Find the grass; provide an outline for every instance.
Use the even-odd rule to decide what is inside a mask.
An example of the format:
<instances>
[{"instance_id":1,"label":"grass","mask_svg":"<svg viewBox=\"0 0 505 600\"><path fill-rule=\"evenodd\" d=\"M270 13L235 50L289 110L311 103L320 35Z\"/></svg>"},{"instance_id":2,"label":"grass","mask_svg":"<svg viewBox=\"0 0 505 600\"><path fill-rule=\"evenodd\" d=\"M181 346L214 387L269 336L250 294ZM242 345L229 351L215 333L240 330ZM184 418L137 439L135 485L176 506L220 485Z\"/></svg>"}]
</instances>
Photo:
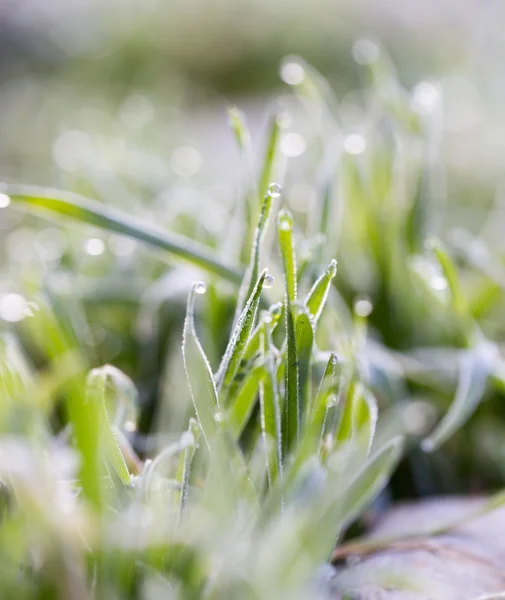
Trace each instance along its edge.
<instances>
[{"instance_id":1,"label":"grass","mask_svg":"<svg viewBox=\"0 0 505 600\"><path fill-rule=\"evenodd\" d=\"M483 306L469 296L468 275L477 276L482 287L491 291L497 283L474 264L455 263L452 249L431 238L434 216L419 183L434 175L417 151L405 157L409 146L425 148L432 142L430 115L418 115L385 59L367 68L380 116L378 129L350 139L340 129L336 102L324 80L302 61L303 81L293 86L294 99L309 107L309 118L331 119L331 128L315 128L315 159L325 166L334 149L330 131L343 141L330 171L325 168L320 198L302 217L289 209L280 181L271 181L281 159L279 114L272 117L258 185L248 180L244 192L240 242L233 252L241 264L229 264L216 249L76 194L8 183L2 189L13 209L52 215L74 236L86 225L149 244L171 264L167 281L152 266L152 254L123 269L113 262L95 278L115 288L114 270L129 291L148 273L150 290L109 305L84 278L85 295L75 286L65 295L54 284L54 272L24 278L24 298L11 296L8 302L22 302L20 318L10 318L3 297L2 314L13 325L2 333L0 348L0 469L2 513L0 531L0 585L5 597L34 598L288 598L327 597L320 568L348 547L367 550L366 543L347 541L348 532L372 502L386 498L384 491L401 460L423 479L433 466L421 466L419 443L430 454L456 439L486 395L503 393L503 362L492 330L480 316ZM101 364L89 347L90 319L114 322L144 371ZM252 150L244 116L232 108L229 119L247 170ZM453 394L455 399L430 435L423 419L430 406L442 407ZM189 216L188 232L206 224L204 211ZM187 297L185 312L173 287L181 280ZM81 260L69 252L67 269L73 278ZM178 425L163 430L163 408ZM134 315L141 315L137 331L129 326ZM442 357L457 368L448 371L437 357ZM500 493L489 504L490 509L503 501ZM160 383L167 376L168 392Z\"/></svg>"}]
</instances>

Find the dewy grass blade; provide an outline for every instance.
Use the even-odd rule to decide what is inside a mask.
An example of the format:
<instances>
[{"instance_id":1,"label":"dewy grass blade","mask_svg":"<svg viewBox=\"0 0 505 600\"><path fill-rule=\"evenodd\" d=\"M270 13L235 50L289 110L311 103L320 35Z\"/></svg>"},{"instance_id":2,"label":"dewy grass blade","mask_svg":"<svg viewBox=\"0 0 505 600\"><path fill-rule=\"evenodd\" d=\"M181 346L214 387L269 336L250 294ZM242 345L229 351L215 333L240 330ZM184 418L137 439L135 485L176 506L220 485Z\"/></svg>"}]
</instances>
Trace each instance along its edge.
<instances>
[{"instance_id":1,"label":"dewy grass blade","mask_svg":"<svg viewBox=\"0 0 505 600\"><path fill-rule=\"evenodd\" d=\"M250 339L245 350L242 362L244 366L249 361L253 359L256 355L260 353L261 347L261 337L263 329L263 320L256 327L251 335ZM268 317L270 324L270 331L273 333L281 319L284 309L283 304L280 302L271 306L268 310Z\"/></svg>"},{"instance_id":2,"label":"dewy grass blade","mask_svg":"<svg viewBox=\"0 0 505 600\"><path fill-rule=\"evenodd\" d=\"M316 281L305 299L305 304L313 320L315 326L317 323L321 314L327 299L331 283L337 272L337 261L332 259L325 271Z\"/></svg>"},{"instance_id":3,"label":"dewy grass blade","mask_svg":"<svg viewBox=\"0 0 505 600\"><path fill-rule=\"evenodd\" d=\"M296 315L295 325L296 348L298 364L299 394L299 409L300 421L305 415L306 409L310 392L310 372L311 358L314 341L314 331L310 316L304 310Z\"/></svg>"},{"instance_id":4,"label":"dewy grass blade","mask_svg":"<svg viewBox=\"0 0 505 600\"><path fill-rule=\"evenodd\" d=\"M166 251L177 257L188 261L235 284L241 283L242 273L233 267L224 263L208 249L190 240L171 234L152 224L143 221L119 210L72 193L28 186L9 184L1 184L2 191L10 197L13 205L28 209L38 209L57 216L69 217L87 224L134 238Z\"/></svg>"},{"instance_id":5,"label":"dewy grass blade","mask_svg":"<svg viewBox=\"0 0 505 600\"><path fill-rule=\"evenodd\" d=\"M249 265L246 271L239 291L233 326L232 329L235 328L247 300L251 295L258 277L259 271L262 244L266 231L272 209L273 200L279 196L281 192L279 187L272 183L265 196L257 226L255 232Z\"/></svg>"},{"instance_id":6,"label":"dewy grass blade","mask_svg":"<svg viewBox=\"0 0 505 600\"><path fill-rule=\"evenodd\" d=\"M278 214L278 232L280 249L283 265L285 284L285 308L286 330L286 360L284 377L285 381L283 444L284 457L286 457L293 445L298 443L300 428L300 403L299 366L296 341L295 321L293 311L297 296L296 285L297 278L293 236L293 219L288 210L284 209Z\"/></svg>"},{"instance_id":7,"label":"dewy grass blade","mask_svg":"<svg viewBox=\"0 0 505 600\"><path fill-rule=\"evenodd\" d=\"M268 454L268 474L270 486L272 486L277 480L282 478L283 467L282 452L282 430L280 400L277 382L276 368L273 350L273 343L271 337L271 324L265 321L261 323L262 329L262 353L265 363L266 369L266 373L261 383L260 390L261 427L263 437ZM272 441L274 445L274 456L270 455L269 448Z\"/></svg>"},{"instance_id":8,"label":"dewy grass blade","mask_svg":"<svg viewBox=\"0 0 505 600\"><path fill-rule=\"evenodd\" d=\"M184 323L182 351L185 370L190 392L203 435L207 445L214 436L216 429L215 413L219 408L218 396L214 379L210 365L196 333L194 318L195 293L205 293L205 285L201 282L194 283L188 296L186 318Z\"/></svg>"},{"instance_id":9,"label":"dewy grass blade","mask_svg":"<svg viewBox=\"0 0 505 600\"><path fill-rule=\"evenodd\" d=\"M336 436L337 442L343 444L356 441L363 445L364 449L368 455L375 433L378 414L377 404L374 396L360 383L352 382L347 395L347 402L343 412Z\"/></svg>"},{"instance_id":10,"label":"dewy grass blade","mask_svg":"<svg viewBox=\"0 0 505 600\"><path fill-rule=\"evenodd\" d=\"M278 215L277 221L279 241L285 280L286 292L290 306L297 300L297 287L296 260L294 252L293 229L293 219L291 213L286 209L282 209Z\"/></svg>"},{"instance_id":11,"label":"dewy grass blade","mask_svg":"<svg viewBox=\"0 0 505 600\"><path fill-rule=\"evenodd\" d=\"M244 308L231 337L218 370L217 378L220 395L223 399L223 405L226 406L229 387L238 370L253 328L260 299L262 290L264 285L269 285L273 278L265 269L261 274Z\"/></svg>"},{"instance_id":12,"label":"dewy grass blade","mask_svg":"<svg viewBox=\"0 0 505 600\"><path fill-rule=\"evenodd\" d=\"M494 366L497 352L496 347L489 342L483 341L474 348L463 352L460 359L458 384L454 400L449 409L433 433L423 441L422 448L428 452L436 450L463 425L464 425L476 409L484 394L487 382Z\"/></svg>"},{"instance_id":13,"label":"dewy grass blade","mask_svg":"<svg viewBox=\"0 0 505 600\"><path fill-rule=\"evenodd\" d=\"M243 431L252 412L258 395L259 387L265 375L264 365L260 364L249 370L242 383L238 388L228 411L228 424L234 437L238 440Z\"/></svg>"},{"instance_id":14,"label":"dewy grass blade","mask_svg":"<svg viewBox=\"0 0 505 600\"><path fill-rule=\"evenodd\" d=\"M179 500L178 522L180 522L188 501L189 488L191 477L191 471L193 460L197 447L199 437L201 431L198 422L194 419L190 419L188 430L183 435L183 439L185 435L188 443L183 454L180 458L176 478L181 484L181 490Z\"/></svg>"},{"instance_id":15,"label":"dewy grass blade","mask_svg":"<svg viewBox=\"0 0 505 600\"><path fill-rule=\"evenodd\" d=\"M269 187L272 180L273 171L277 154L280 135L280 129L279 118L277 114L274 114L271 119L269 126L269 131L268 140L263 167L261 172L258 192L260 201L264 198L267 193Z\"/></svg>"},{"instance_id":16,"label":"dewy grass blade","mask_svg":"<svg viewBox=\"0 0 505 600\"><path fill-rule=\"evenodd\" d=\"M237 106L230 106L228 109L228 122L233 132L241 153L247 153L251 151L251 138L250 133L245 121L245 117L242 111Z\"/></svg>"},{"instance_id":17,"label":"dewy grass blade","mask_svg":"<svg viewBox=\"0 0 505 600\"><path fill-rule=\"evenodd\" d=\"M335 376L337 362L337 358L335 354L331 352L328 362L321 380L312 406L310 412L307 416L307 424L305 432L309 439L310 452L315 451L318 443L321 444L324 433L328 410L333 407L336 401Z\"/></svg>"},{"instance_id":18,"label":"dewy grass blade","mask_svg":"<svg viewBox=\"0 0 505 600\"><path fill-rule=\"evenodd\" d=\"M103 445L104 454L103 457L106 461L111 463L121 481L124 485L128 485L132 482L127 466L108 416L107 407L107 385L110 374L109 366L107 366L91 370L87 378L86 385L86 403L90 405L90 410L98 410L98 415L99 429L97 434Z\"/></svg>"}]
</instances>

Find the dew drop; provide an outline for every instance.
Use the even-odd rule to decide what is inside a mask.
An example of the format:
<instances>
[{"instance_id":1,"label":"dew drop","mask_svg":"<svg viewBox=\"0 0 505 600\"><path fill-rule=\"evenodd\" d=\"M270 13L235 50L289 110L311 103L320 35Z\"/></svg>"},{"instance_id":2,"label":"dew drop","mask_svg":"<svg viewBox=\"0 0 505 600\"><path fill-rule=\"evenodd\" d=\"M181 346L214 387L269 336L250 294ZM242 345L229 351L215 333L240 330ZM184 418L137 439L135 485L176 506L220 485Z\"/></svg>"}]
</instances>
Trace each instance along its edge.
<instances>
[{"instance_id":1,"label":"dew drop","mask_svg":"<svg viewBox=\"0 0 505 600\"><path fill-rule=\"evenodd\" d=\"M272 198L276 198L280 196L282 192L282 186L279 184L274 182L270 184L268 189L268 193Z\"/></svg>"},{"instance_id":2,"label":"dew drop","mask_svg":"<svg viewBox=\"0 0 505 600\"><path fill-rule=\"evenodd\" d=\"M280 74L282 80L287 84L292 86L301 84L305 77L305 70L303 66L298 62L287 60L281 65Z\"/></svg>"},{"instance_id":3,"label":"dew drop","mask_svg":"<svg viewBox=\"0 0 505 600\"><path fill-rule=\"evenodd\" d=\"M11 200L9 196L3 193L0 193L0 208L5 208L9 206L11 202Z\"/></svg>"},{"instance_id":4,"label":"dew drop","mask_svg":"<svg viewBox=\"0 0 505 600\"><path fill-rule=\"evenodd\" d=\"M338 362L338 358L336 354L331 354L331 364L336 365Z\"/></svg>"},{"instance_id":5,"label":"dew drop","mask_svg":"<svg viewBox=\"0 0 505 600\"><path fill-rule=\"evenodd\" d=\"M446 278L442 276L436 276L431 279L430 283L431 287L435 290L444 290L448 288L448 283Z\"/></svg>"},{"instance_id":6,"label":"dew drop","mask_svg":"<svg viewBox=\"0 0 505 600\"><path fill-rule=\"evenodd\" d=\"M206 291L206 286L204 282L199 281L194 283L194 291L198 294L204 294Z\"/></svg>"},{"instance_id":7,"label":"dew drop","mask_svg":"<svg viewBox=\"0 0 505 600\"><path fill-rule=\"evenodd\" d=\"M327 408L330 408L336 406L337 402L337 396L334 394L330 394L327 399L326 404Z\"/></svg>"},{"instance_id":8,"label":"dew drop","mask_svg":"<svg viewBox=\"0 0 505 600\"><path fill-rule=\"evenodd\" d=\"M136 424L134 421L128 420L130 421L126 421L124 425L124 429L129 432L133 432L136 431Z\"/></svg>"},{"instance_id":9,"label":"dew drop","mask_svg":"<svg viewBox=\"0 0 505 600\"><path fill-rule=\"evenodd\" d=\"M376 62L380 55L380 50L378 45L370 39L360 39L355 42L352 49L352 54L355 61L362 65L370 65Z\"/></svg>"},{"instance_id":10,"label":"dew drop","mask_svg":"<svg viewBox=\"0 0 505 600\"><path fill-rule=\"evenodd\" d=\"M366 317L370 315L373 309L373 305L371 301L367 298L361 298L356 301L354 305L354 311L357 316L362 317Z\"/></svg>"},{"instance_id":11,"label":"dew drop","mask_svg":"<svg viewBox=\"0 0 505 600\"><path fill-rule=\"evenodd\" d=\"M3 296L0 300L0 318L9 322L18 322L22 320L27 316L27 312L29 309L26 299L21 295L13 293L10 293Z\"/></svg>"},{"instance_id":12,"label":"dew drop","mask_svg":"<svg viewBox=\"0 0 505 600\"><path fill-rule=\"evenodd\" d=\"M278 217L278 225L280 230L285 231L290 231L293 226L293 221L291 213L285 209L284 209L279 212Z\"/></svg>"},{"instance_id":13,"label":"dew drop","mask_svg":"<svg viewBox=\"0 0 505 600\"><path fill-rule=\"evenodd\" d=\"M331 278L335 278L337 271L337 261L336 259L332 259L328 266L326 270L326 275Z\"/></svg>"},{"instance_id":14,"label":"dew drop","mask_svg":"<svg viewBox=\"0 0 505 600\"><path fill-rule=\"evenodd\" d=\"M105 245L103 241L99 238L90 238L86 243L85 247L86 253L92 256L98 256L104 253L105 249Z\"/></svg>"},{"instance_id":15,"label":"dew drop","mask_svg":"<svg viewBox=\"0 0 505 600\"><path fill-rule=\"evenodd\" d=\"M194 436L192 432L190 431L185 431L181 436L180 441L181 445L186 446L184 447L190 446L194 446L196 441Z\"/></svg>"},{"instance_id":16,"label":"dew drop","mask_svg":"<svg viewBox=\"0 0 505 600\"><path fill-rule=\"evenodd\" d=\"M270 274L266 274L265 279L264 277L263 287L267 289L272 287L274 283L274 277Z\"/></svg>"},{"instance_id":17,"label":"dew drop","mask_svg":"<svg viewBox=\"0 0 505 600\"><path fill-rule=\"evenodd\" d=\"M214 416L214 420L219 423L222 422L224 422L225 418L225 416L224 412L216 412Z\"/></svg>"},{"instance_id":18,"label":"dew drop","mask_svg":"<svg viewBox=\"0 0 505 600\"><path fill-rule=\"evenodd\" d=\"M280 302L278 302L270 307L269 310L270 314L273 316L278 316L281 314L283 307L282 303Z\"/></svg>"},{"instance_id":19,"label":"dew drop","mask_svg":"<svg viewBox=\"0 0 505 600\"><path fill-rule=\"evenodd\" d=\"M344 150L349 154L354 155L358 155L364 152L366 145L366 139L360 134L351 134L345 138L344 143Z\"/></svg>"}]
</instances>

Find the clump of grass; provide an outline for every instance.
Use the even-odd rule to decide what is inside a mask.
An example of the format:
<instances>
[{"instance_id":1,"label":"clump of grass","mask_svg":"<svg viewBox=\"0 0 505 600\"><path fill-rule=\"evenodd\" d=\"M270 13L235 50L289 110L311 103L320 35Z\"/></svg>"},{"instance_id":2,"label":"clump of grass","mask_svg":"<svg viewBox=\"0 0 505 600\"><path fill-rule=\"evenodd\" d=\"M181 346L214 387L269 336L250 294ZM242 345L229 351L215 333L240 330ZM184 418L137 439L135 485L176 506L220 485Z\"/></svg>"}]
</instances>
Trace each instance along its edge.
<instances>
[{"instance_id":1,"label":"clump of grass","mask_svg":"<svg viewBox=\"0 0 505 600\"><path fill-rule=\"evenodd\" d=\"M454 404L423 447L433 452L468 420L490 383L498 386L503 379L497 347L482 334L451 258L439 242L423 249L428 220L421 210L418 190L399 199L398 190L416 177L393 167L401 150L392 143L387 152L362 157L356 142L338 160L338 185L327 175L322 201L312 216L320 231L305 231L306 235L326 234L326 244L303 258L298 244L301 233L278 184L270 181L278 156L279 122L276 114L270 125L269 139L258 186L251 183L246 191L241 266L229 265L217 252L76 195L9 184L3 190L14 206L46 212L137 239L198 268L207 278L189 286L182 338L184 377L194 407L185 430L154 453L144 449L139 459L139 395L131 379L110 364L93 369L76 331L75 317L50 290L31 292L36 305L17 333L43 368L33 369L25 349L9 334L0 339L0 472L3 512L0 526L1 584L6 597L117 598L323 598L326 592L317 576L348 528L383 490L402 455L404 425L379 419L379 406L391 411L420 380L436 395L440 392L440 372L404 352L421 339L435 339L440 316L452 315L444 339L458 344L450 352L461 364ZM371 67L370 74L384 119L393 124L398 136L423 141L423 126L385 62ZM202 296L208 287L217 305L216 281L220 277L234 285L234 317L216 324L231 329L219 363L200 338ZM307 64L299 63L303 78L294 91L321 120L333 114L336 105L326 84ZM229 115L242 153L250 153L248 132L241 114L233 109ZM282 274L282 303L272 297L274 279L270 271ZM328 147L328 131L320 127L316 137L324 161ZM346 204L338 217L333 193L338 186ZM371 325L381 336L371 343L366 331ZM359 269L371 286L359 290ZM359 291L368 293L349 312ZM333 115L332 133L342 134ZM429 285L434 272L438 286ZM267 247L273 236L275 252ZM427 316L425 302L434 313Z\"/></svg>"}]
</instances>

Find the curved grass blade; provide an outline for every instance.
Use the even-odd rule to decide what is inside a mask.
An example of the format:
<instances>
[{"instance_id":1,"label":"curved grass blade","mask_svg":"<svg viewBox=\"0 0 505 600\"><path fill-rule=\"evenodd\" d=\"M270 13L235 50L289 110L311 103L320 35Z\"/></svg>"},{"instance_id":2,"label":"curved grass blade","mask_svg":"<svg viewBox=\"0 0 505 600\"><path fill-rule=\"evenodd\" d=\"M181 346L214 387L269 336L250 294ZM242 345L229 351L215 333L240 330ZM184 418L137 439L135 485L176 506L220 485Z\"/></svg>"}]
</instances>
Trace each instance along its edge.
<instances>
[{"instance_id":1,"label":"curved grass blade","mask_svg":"<svg viewBox=\"0 0 505 600\"><path fill-rule=\"evenodd\" d=\"M216 386L210 365L196 333L194 318L195 293L204 293L205 285L201 282L194 282L188 296L186 316L184 324L182 350L184 365L189 388L202 433L208 446L216 431L215 413L219 408L219 404Z\"/></svg>"},{"instance_id":2,"label":"curved grass blade","mask_svg":"<svg viewBox=\"0 0 505 600\"><path fill-rule=\"evenodd\" d=\"M98 429L96 433L103 442L99 441L101 447L103 443L104 456L105 460L111 463L121 481L125 485L130 485L131 481L130 474L112 426L109 419L107 409L107 382L110 375L108 366L103 367L91 370L86 381L86 402L90 407L91 411L97 411L97 417Z\"/></svg>"},{"instance_id":3,"label":"curved grass blade","mask_svg":"<svg viewBox=\"0 0 505 600\"><path fill-rule=\"evenodd\" d=\"M458 384L454 400L449 409L433 433L422 442L422 449L429 453L436 450L460 428L464 425L476 409L484 394L488 378L493 370L496 357L496 347L484 340L473 349L464 351L460 358L459 375Z\"/></svg>"},{"instance_id":4,"label":"curved grass blade","mask_svg":"<svg viewBox=\"0 0 505 600\"><path fill-rule=\"evenodd\" d=\"M227 347L217 373L216 380L217 378L220 395L223 399L223 405L226 405L229 387L238 370L253 328L263 287L266 281L272 278L265 269L261 274L241 314Z\"/></svg>"},{"instance_id":5,"label":"curved grass blade","mask_svg":"<svg viewBox=\"0 0 505 600\"><path fill-rule=\"evenodd\" d=\"M313 320L315 326L317 323L321 314L327 299L332 280L335 276L337 271L337 261L332 259L325 271L316 281L305 299L305 304Z\"/></svg>"},{"instance_id":6,"label":"curved grass blade","mask_svg":"<svg viewBox=\"0 0 505 600\"><path fill-rule=\"evenodd\" d=\"M313 403L307 415L307 426L305 430L305 435L308 439L307 456L311 453L316 450L318 444L320 445L323 438L328 412L336 403L335 372L336 374L337 356L331 352L329 359L322 377Z\"/></svg>"},{"instance_id":7,"label":"curved grass blade","mask_svg":"<svg viewBox=\"0 0 505 600\"><path fill-rule=\"evenodd\" d=\"M166 251L203 269L224 278L235 284L240 283L242 275L240 271L231 266L224 263L208 249L194 242L174 234L170 234L158 227L134 217L119 210L73 193L43 188L10 184L2 184L2 189L10 198L13 204L20 207L31 209L38 209L59 216L69 217L87 224L134 238Z\"/></svg>"},{"instance_id":8,"label":"curved grass blade","mask_svg":"<svg viewBox=\"0 0 505 600\"><path fill-rule=\"evenodd\" d=\"M134 431L137 426L139 397L138 396L138 391L132 380L124 373L112 365L108 364L101 367L106 377L106 381L108 385L112 384L116 403L115 407L114 416L111 420L111 425L119 429L125 429L129 431Z\"/></svg>"}]
</instances>

